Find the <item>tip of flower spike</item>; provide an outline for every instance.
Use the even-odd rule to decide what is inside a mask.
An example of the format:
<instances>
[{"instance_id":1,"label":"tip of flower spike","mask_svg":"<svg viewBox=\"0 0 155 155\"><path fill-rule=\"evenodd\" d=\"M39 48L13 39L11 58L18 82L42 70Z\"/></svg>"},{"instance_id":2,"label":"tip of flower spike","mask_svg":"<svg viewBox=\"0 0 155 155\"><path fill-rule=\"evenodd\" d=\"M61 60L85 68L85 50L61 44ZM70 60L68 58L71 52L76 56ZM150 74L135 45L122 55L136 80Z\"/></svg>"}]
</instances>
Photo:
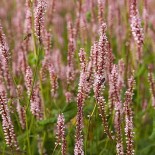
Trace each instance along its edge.
<instances>
[{"instance_id":1,"label":"tip of flower spike","mask_svg":"<svg viewBox=\"0 0 155 155\"><path fill-rule=\"evenodd\" d=\"M107 28L107 24L105 23L104 22L101 26L99 31L100 35L102 35L106 32Z\"/></svg>"}]
</instances>

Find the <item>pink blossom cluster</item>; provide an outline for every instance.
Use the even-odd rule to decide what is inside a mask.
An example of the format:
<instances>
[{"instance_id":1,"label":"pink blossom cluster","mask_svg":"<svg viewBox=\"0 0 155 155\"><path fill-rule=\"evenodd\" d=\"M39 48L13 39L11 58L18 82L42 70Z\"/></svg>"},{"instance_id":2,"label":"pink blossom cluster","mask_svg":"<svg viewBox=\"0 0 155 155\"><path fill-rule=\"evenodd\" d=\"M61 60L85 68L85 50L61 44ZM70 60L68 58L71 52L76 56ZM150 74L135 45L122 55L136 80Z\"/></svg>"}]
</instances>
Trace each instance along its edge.
<instances>
[{"instance_id":1,"label":"pink blossom cluster","mask_svg":"<svg viewBox=\"0 0 155 155\"><path fill-rule=\"evenodd\" d=\"M0 112L2 119L2 125L5 138L6 144L12 148L16 148L17 150L19 149L16 137L14 130L14 127L11 119L10 112L10 111L7 104L8 104L8 102L5 90L1 90L0 93Z\"/></svg>"},{"instance_id":2,"label":"pink blossom cluster","mask_svg":"<svg viewBox=\"0 0 155 155\"><path fill-rule=\"evenodd\" d=\"M57 96L58 83L58 79L57 74L55 70L53 65L50 65L49 67L50 81L52 89L51 90L52 96L55 97Z\"/></svg>"},{"instance_id":3,"label":"pink blossom cluster","mask_svg":"<svg viewBox=\"0 0 155 155\"><path fill-rule=\"evenodd\" d=\"M103 95L104 85L107 77L106 74L108 73L109 65L111 65L107 63L108 59L109 59L108 54L110 52L108 47L109 47L108 41L106 35L106 25L104 22L101 26L100 31L100 35L99 42L96 42L94 45L93 57L94 59L93 63L94 75L94 82L93 86L95 98L98 105L99 112L102 119L102 122L104 126L104 131L108 136L111 140L113 139L110 129L109 129L107 117L105 107L106 103L104 98Z\"/></svg>"},{"instance_id":4,"label":"pink blossom cluster","mask_svg":"<svg viewBox=\"0 0 155 155\"><path fill-rule=\"evenodd\" d=\"M7 45L5 34L4 35L3 30L1 24L0 25L0 57L2 61L1 62L1 67L2 65L1 69L2 73L7 84L7 89L9 90L11 87L11 79L9 69L9 67L10 63L9 65L10 56L8 44Z\"/></svg>"},{"instance_id":5,"label":"pink blossom cluster","mask_svg":"<svg viewBox=\"0 0 155 155\"><path fill-rule=\"evenodd\" d=\"M38 2L37 6L35 10L35 22L34 20L35 24L34 22L35 26L35 29L36 35L38 38L40 43L42 43L43 36L44 22L44 16L46 9L47 5L45 0L38 0Z\"/></svg>"},{"instance_id":6,"label":"pink blossom cluster","mask_svg":"<svg viewBox=\"0 0 155 155\"><path fill-rule=\"evenodd\" d=\"M32 93L30 101L31 105L30 103L30 110L32 113L37 119L38 120L42 120L43 119L42 104L40 93L39 85L37 84L34 88L32 92Z\"/></svg>"},{"instance_id":7,"label":"pink blossom cluster","mask_svg":"<svg viewBox=\"0 0 155 155\"><path fill-rule=\"evenodd\" d=\"M57 138L56 144L61 145L61 149L62 155L66 155L67 154L66 149L67 145L66 147L67 144L65 136L65 119L63 114L59 114L57 121L57 129L56 136L57 134L56 138Z\"/></svg>"},{"instance_id":8,"label":"pink blossom cluster","mask_svg":"<svg viewBox=\"0 0 155 155\"><path fill-rule=\"evenodd\" d=\"M25 80L25 84L27 89L27 93L29 97L30 96L32 92L33 76L32 70L29 65L26 69Z\"/></svg>"},{"instance_id":9,"label":"pink blossom cluster","mask_svg":"<svg viewBox=\"0 0 155 155\"><path fill-rule=\"evenodd\" d=\"M155 107L155 82L153 73L152 68L150 65L149 68L148 79L150 86L150 91L152 99L152 106Z\"/></svg>"},{"instance_id":10,"label":"pink blossom cluster","mask_svg":"<svg viewBox=\"0 0 155 155\"><path fill-rule=\"evenodd\" d=\"M110 93L112 101L113 101L115 113L114 124L116 132L116 148L117 154L122 155L124 154L123 146L122 135L121 123L122 121L122 105L119 93L118 75L118 67L115 65L113 65L113 67L110 77Z\"/></svg>"},{"instance_id":11,"label":"pink blossom cluster","mask_svg":"<svg viewBox=\"0 0 155 155\"><path fill-rule=\"evenodd\" d=\"M131 24L130 24L133 37L134 37L136 44L137 42L138 48L138 59L141 59L142 53L141 54L142 50L141 52L142 48L144 39L144 35L142 26L141 25L141 21L139 16L139 12L137 8L137 0L131 0L130 5L130 20Z\"/></svg>"},{"instance_id":12,"label":"pink blossom cluster","mask_svg":"<svg viewBox=\"0 0 155 155\"><path fill-rule=\"evenodd\" d=\"M21 106L19 102L17 102L17 110L19 118L19 119L22 129L25 129L26 127L26 111L24 106L23 108L22 104Z\"/></svg>"},{"instance_id":13,"label":"pink blossom cluster","mask_svg":"<svg viewBox=\"0 0 155 155\"><path fill-rule=\"evenodd\" d=\"M125 97L124 107L125 109L125 128L126 142L127 146L126 153L128 155L133 155L134 153L134 144L133 137L134 139L133 123L133 114L131 106L133 96L133 92L135 83L133 76L128 80L128 89L126 90Z\"/></svg>"}]
</instances>

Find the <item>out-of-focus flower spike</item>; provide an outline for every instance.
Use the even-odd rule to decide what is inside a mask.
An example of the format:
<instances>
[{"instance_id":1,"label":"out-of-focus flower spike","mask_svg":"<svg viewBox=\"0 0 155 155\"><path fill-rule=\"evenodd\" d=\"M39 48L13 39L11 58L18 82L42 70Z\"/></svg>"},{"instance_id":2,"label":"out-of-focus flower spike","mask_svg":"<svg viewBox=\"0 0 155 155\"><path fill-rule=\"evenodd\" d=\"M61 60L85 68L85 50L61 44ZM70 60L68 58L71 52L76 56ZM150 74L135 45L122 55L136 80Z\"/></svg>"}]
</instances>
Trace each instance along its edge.
<instances>
[{"instance_id":1,"label":"out-of-focus flower spike","mask_svg":"<svg viewBox=\"0 0 155 155\"><path fill-rule=\"evenodd\" d=\"M38 0L38 3L36 8L35 9L35 22L34 20L35 24L35 31L36 35L38 38L40 43L42 43L43 38L43 34L41 33L43 33L44 25L44 16L46 9L47 5L45 0Z\"/></svg>"},{"instance_id":2,"label":"out-of-focus flower spike","mask_svg":"<svg viewBox=\"0 0 155 155\"><path fill-rule=\"evenodd\" d=\"M94 10L95 6L95 3L97 2L93 1L88 2L92 4L90 4L91 6L91 17L92 15L91 21L94 22L96 21L95 8Z\"/></svg>"},{"instance_id":3,"label":"out-of-focus flower spike","mask_svg":"<svg viewBox=\"0 0 155 155\"><path fill-rule=\"evenodd\" d=\"M74 69L74 60L75 44L75 38L73 29L73 25L69 19L68 24L68 48L67 63L67 83L70 84L71 82L72 81L73 81L75 76Z\"/></svg>"},{"instance_id":4,"label":"out-of-focus flower spike","mask_svg":"<svg viewBox=\"0 0 155 155\"><path fill-rule=\"evenodd\" d=\"M125 65L123 59L120 59L118 63L118 86L120 94L121 94L121 91L124 85L124 77L125 71L124 73L125 69Z\"/></svg>"},{"instance_id":5,"label":"out-of-focus flower spike","mask_svg":"<svg viewBox=\"0 0 155 155\"><path fill-rule=\"evenodd\" d=\"M50 54L51 44L51 34L49 30L48 32L45 28L44 30L44 34L43 41L45 52L45 53Z\"/></svg>"},{"instance_id":6,"label":"out-of-focus flower spike","mask_svg":"<svg viewBox=\"0 0 155 155\"><path fill-rule=\"evenodd\" d=\"M2 62L0 62L0 85L1 83L1 82L4 77L3 69Z\"/></svg>"},{"instance_id":7,"label":"out-of-focus flower spike","mask_svg":"<svg viewBox=\"0 0 155 155\"><path fill-rule=\"evenodd\" d=\"M25 17L26 15L25 24L25 31L27 34L31 33L32 23L32 19L31 6L31 0L26 0L25 6L26 8L26 13Z\"/></svg>"},{"instance_id":8,"label":"out-of-focus flower spike","mask_svg":"<svg viewBox=\"0 0 155 155\"><path fill-rule=\"evenodd\" d=\"M78 0L77 4L78 2L78 6L77 9L78 7L77 14L76 24L75 33L75 37L77 38L80 28L81 15L82 11L82 0Z\"/></svg>"},{"instance_id":9,"label":"out-of-focus flower spike","mask_svg":"<svg viewBox=\"0 0 155 155\"><path fill-rule=\"evenodd\" d=\"M99 25L102 25L104 19L103 18L103 2L100 0L98 0L98 19Z\"/></svg>"},{"instance_id":10,"label":"out-of-focus flower spike","mask_svg":"<svg viewBox=\"0 0 155 155\"><path fill-rule=\"evenodd\" d=\"M5 90L3 89L1 90L0 91L0 112L2 119L2 125L5 139L7 146L11 147L12 148L16 148L17 150L19 149L16 137L14 130L14 128L11 118L9 109L7 103L8 102Z\"/></svg>"},{"instance_id":11,"label":"out-of-focus flower spike","mask_svg":"<svg viewBox=\"0 0 155 155\"><path fill-rule=\"evenodd\" d=\"M112 51L110 43L108 43L108 47L106 48L108 48L107 53L107 73L109 76L112 70L114 57Z\"/></svg>"},{"instance_id":12,"label":"out-of-focus flower spike","mask_svg":"<svg viewBox=\"0 0 155 155\"><path fill-rule=\"evenodd\" d=\"M113 105L115 108L116 109L121 109L122 105L121 106L121 101L119 93L119 89L118 76L119 76L118 71L118 66L114 65L113 66L112 71L110 76L109 83L110 88L109 92L110 96L110 99L113 104Z\"/></svg>"},{"instance_id":13,"label":"out-of-focus flower spike","mask_svg":"<svg viewBox=\"0 0 155 155\"><path fill-rule=\"evenodd\" d=\"M143 13L143 19L145 23L144 24L144 28L146 34L148 31L149 15L148 12L148 0L144 0L144 4Z\"/></svg>"},{"instance_id":14,"label":"out-of-focus flower spike","mask_svg":"<svg viewBox=\"0 0 155 155\"><path fill-rule=\"evenodd\" d=\"M57 74L53 65L50 65L49 67L50 81L52 89L51 90L52 96L55 97L57 96L58 83L58 79Z\"/></svg>"},{"instance_id":15,"label":"out-of-focus flower spike","mask_svg":"<svg viewBox=\"0 0 155 155\"><path fill-rule=\"evenodd\" d=\"M45 81L46 79L47 72L49 68L51 59L51 52L50 54L51 50L51 36L50 32L49 32L45 30L44 31L44 37L43 42L45 51L45 55L44 58L42 62L42 66L40 71L40 75L42 79L42 81Z\"/></svg>"},{"instance_id":16,"label":"out-of-focus flower spike","mask_svg":"<svg viewBox=\"0 0 155 155\"><path fill-rule=\"evenodd\" d=\"M32 113L36 118L38 120L42 120L43 118L43 111L41 99L40 93L40 89L38 83L33 90L32 93L30 101L31 105L30 104L30 109Z\"/></svg>"},{"instance_id":17,"label":"out-of-focus flower spike","mask_svg":"<svg viewBox=\"0 0 155 155\"><path fill-rule=\"evenodd\" d=\"M72 101L73 95L72 93L67 91L66 93L65 91L66 102L68 103Z\"/></svg>"},{"instance_id":18,"label":"out-of-focus flower spike","mask_svg":"<svg viewBox=\"0 0 155 155\"><path fill-rule=\"evenodd\" d=\"M5 34L3 32L1 24L0 25L0 51L7 65L10 57L10 56L8 44L7 45Z\"/></svg>"},{"instance_id":19,"label":"out-of-focus flower spike","mask_svg":"<svg viewBox=\"0 0 155 155\"><path fill-rule=\"evenodd\" d=\"M152 101L152 105L155 109L155 82L154 75L153 74L151 64L149 67L148 80L148 81L150 85L150 90Z\"/></svg>"},{"instance_id":20,"label":"out-of-focus flower spike","mask_svg":"<svg viewBox=\"0 0 155 155\"><path fill-rule=\"evenodd\" d=\"M32 3L31 5L31 0L26 0L25 6L26 8L25 12L26 11L25 15L25 19L24 32L26 36L25 40L26 40L25 46L26 48L26 53L28 51L29 47L29 42L30 38L29 37L31 36L32 30L31 32L32 28L32 18L31 7Z\"/></svg>"},{"instance_id":21,"label":"out-of-focus flower spike","mask_svg":"<svg viewBox=\"0 0 155 155\"><path fill-rule=\"evenodd\" d=\"M94 72L97 72L98 68L98 63L99 51L98 44L97 40L94 44L93 57L93 62Z\"/></svg>"},{"instance_id":22,"label":"out-of-focus flower spike","mask_svg":"<svg viewBox=\"0 0 155 155\"><path fill-rule=\"evenodd\" d=\"M85 72L86 70L86 62L87 64L86 59L86 54L83 48L81 48L79 53L80 63L82 71Z\"/></svg>"},{"instance_id":23,"label":"out-of-focus flower spike","mask_svg":"<svg viewBox=\"0 0 155 155\"><path fill-rule=\"evenodd\" d=\"M89 61L87 65L86 81L87 86L86 87L88 88L87 93L88 95L90 91L93 86L94 78L94 57L93 59L94 55L93 53L94 51L94 46L91 47L91 48Z\"/></svg>"},{"instance_id":24,"label":"out-of-focus flower spike","mask_svg":"<svg viewBox=\"0 0 155 155\"><path fill-rule=\"evenodd\" d=\"M82 11L80 22L80 38L82 43L85 43L87 39L88 32L87 25L86 17L85 16L84 11Z\"/></svg>"},{"instance_id":25,"label":"out-of-focus flower spike","mask_svg":"<svg viewBox=\"0 0 155 155\"><path fill-rule=\"evenodd\" d=\"M17 66L14 67L16 67L18 71L22 72L25 77L27 64L26 53L26 49L25 49L23 44L21 42L21 45L19 45L18 54Z\"/></svg>"},{"instance_id":26,"label":"out-of-focus flower spike","mask_svg":"<svg viewBox=\"0 0 155 155\"><path fill-rule=\"evenodd\" d=\"M32 85L33 81L33 75L32 70L29 65L26 69L25 80L25 84L27 89L27 93L29 97L31 94Z\"/></svg>"},{"instance_id":27,"label":"out-of-focus flower spike","mask_svg":"<svg viewBox=\"0 0 155 155\"><path fill-rule=\"evenodd\" d=\"M139 16L139 12L137 8L137 0L130 0L130 20L131 24L130 25L132 33L133 36L136 43L137 43L138 51L137 50L138 54L137 52L138 55L137 60L141 60L142 54L142 49L143 45L144 37L143 29L141 25L141 20Z\"/></svg>"},{"instance_id":28,"label":"out-of-focus flower spike","mask_svg":"<svg viewBox=\"0 0 155 155\"><path fill-rule=\"evenodd\" d=\"M48 0L47 13L47 21L49 25L52 25L53 23L54 16L56 9L56 0L50 0L49 2Z\"/></svg>"},{"instance_id":29,"label":"out-of-focus flower spike","mask_svg":"<svg viewBox=\"0 0 155 155\"><path fill-rule=\"evenodd\" d=\"M19 118L19 119L22 129L25 129L26 125L26 113L25 108L21 106L19 102L17 104L17 110Z\"/></svg>"}]
</instances>

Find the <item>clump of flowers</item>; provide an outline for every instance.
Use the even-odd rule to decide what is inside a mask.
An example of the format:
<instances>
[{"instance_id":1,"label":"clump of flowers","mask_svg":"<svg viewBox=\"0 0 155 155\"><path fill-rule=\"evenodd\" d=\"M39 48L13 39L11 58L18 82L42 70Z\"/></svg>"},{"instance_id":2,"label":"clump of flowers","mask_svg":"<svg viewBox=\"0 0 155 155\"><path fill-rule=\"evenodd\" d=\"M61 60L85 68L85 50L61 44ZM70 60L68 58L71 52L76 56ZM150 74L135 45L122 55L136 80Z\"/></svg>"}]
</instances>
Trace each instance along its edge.
<instances>
[{"instance_id":1,"label":"clump of flowers","mask_svg":"<svg viewBox=\"0 0 155 155\"><path fill-rule=\"evenodd\" d=\"M86 69L86 54L84 50L85 49L80 49L79 55L80 59L81 69L80 78L78 87L77 104L78 112L77 110L77 115L76 132L76 140L75 144L74 153L76 155L80 154L82 155L84 154L83 147L83 138L82 134L83 122L83 105L86 97L85 86L85 79L86 75L85 77Z\"/></svg>"},{"instance_id":2,"label":"clump of flowers","mask_svg":"<svg viewBox=\"0 0 155 155\"><path fill-rule=\"evenodd\" d=\"M114 105L115 113L115 117L114 124L116 132L116 148L117 154L122 155L124 154L123 146L122 135L121 123L122 121L122 105L119 93L118 76L118 67L115 65L113 65L113 67L110 77L110 90L111 88L110 92L112 100Z\"/></svg>"},{"instance_id":3,"label":"clump of flowers","mask_svg":"<svg viewBox=\"0 0 155 155\"><path fill-rule=\"evenodd\" d=\"M62 155L66 155L67 154L66 150L67 144L65 136L65 122L64 115L63 114L59 114L57 121L57 129L56 136L57 134L56 139L57 139L56 142L57 145L61 145L61 149Z\"/></svg>"},{"instance_id":4,"label":"clump of flowers","mask_svg":"<svg viewBox=\"0 0 155 155\"><path fill-rule=\"evenodd\" d=\"M26 69L25 80L25 84L27 89L27 93L29 97L31 94L32 88L33 78L33 74L31 69L29 65Z\"/></svg>"},{"instance_id":5,"label":"clump of flowers","mask_svg":"<svg viewBox=\"0 0 155 155\"><path fill-rule=\"evenodd\" d=\"M32 113L37 119L38 120L42 120L43 117L42 106L41 98L40 93L39 85L37 84L34 88L32 92L31 99L30 100L31 106L30 104L30 109Z\"/></svg>"},{"instance_id":6,"label":"clump of flowers","mask_svg":"<svg viewBox=\"0 0 155 155\"><path fill-rule=\"evenodd\" d=\"M152 98L152 106L155 107L155 83L154 76L152 71L152 67L150 65L149 67L148 79L150 86L150 91Z\"/></svg>"},{"instance_id":7,"label":"clump of flowers","mask_svg":"<svg viewBox=\"0 0 155 155\"><path fill-rule=\"evenodd\" d=\"M19 119L22 129L25 129L26 125L26 111L24 106L21 106L19 102L17 104L17 110L19 118Z\"/></svg>"},{"instance_id":8,"label":"clump of flowers","mask_svg":"<svg viewBox=\"0 0 155 155\"><path fill-rule=\"evenodd\" d=\"M38 2L37 6L35 10L35 29L36 35L38 38L40 43L42 43L43 36L44 22L44 16L46 9L46 5L47 5L45 0L38 0Z\"/></svg>"},{"instance_id":9,"label":"clump of flowers","mask_svg":"<svg viewBox=\"0 0 155 155\"><path fill-rule=\"evenodd\" d=\"M125 112L125 128L126 142L127 146L126 153L128 155L134 154L134 142L133 137L134 139L133 124L133 114L131 106L132 101L133 93L135 82L133 76L128 80L128 88L125 94L125 100L124 104Z\"/></svg>"},{"instance_id":10,"label":"clump of flowers","mask_svg":"<svg viewBox=\"0 0 155 155\"><path fill-rule=\"evenodd\" d=\"M94 53L93 51L94 59L94 83L93 87L96 101L97 102L100 115L101 116L104 128L104 131L108 136L112 141L113 138L109 129L106 113L105 108L105 101L103 97L103 95L104 85L106 80L107 64L107 57L108 47L108 43L106 35L106 23L102 24L100 31L100 34L99 43L96 42L94 45Z\"/></svg>"},{"instance_id":11,"label":"clump of flowers","mask_svg":"<svg viewBox=\"0 0 155 155\"><path fill-rule=\"evenodd\" d=\"M68 20L68 49L67 62L68 60L67 69L67 83L70 84L72 80L73 82L75 74L74 71L74 57L75 47L75 43L74 36L75 38L74 33L73 25L70 20L69 22Z\"/></svg>"},{"instance_id":12,"label":"clump of flowers","mask_svg":"<svg viewBox=\"0 0 155 155\"><path fill-rule=\"evenodd\" d=\"M51 87L52 87L51 90L52 96L55 97L57 96L58 83L58 79L57 74L53 65L50 65L49 68L50 79Z\"/></svg>"},{"instance_id":13,"label":"clump of flowers","mask_svg":"<svg viewBox=\"0 0 155 155\"><path fill-rule=\"evenodd\" d=\"M141 25L141 21L139 16L139 12L137 8L137 0L131 0L130 3L130 19L131 25L130 23L132 34L136 43L137 43L138 49L138 60L141 60L142 54L142 48L144 39L144 35L142 26Z\"/></svg>"},{"instance_id":14,"label":"clump of flowers","mask_svg":"<svg viewBox=\"0 0 155 155\"><path fill-rule=\"evenodd\" d=\"M0 54L2 69L3 74L4 78L7 83L7 89L10 90L11 86L11 79L9 71L9 64L10 56L8 44L7 45L5 34L4 35L3 30L1 24L0 25Z\"/></svg>"},{"instance_id":15,"label":"clump of flowers","mask_svg":"<svg viewBox=\"0 0 155 155\"><path fill-rule=\"evenodd\" d=\"M11 148L16 148L17 150L19 149L16 137L14 130L14 128L11 118L9 109L7 103L8 105L8 102L5 90L1 90L0 93L0 112L2 119L2 125L5 138L6 144Z\"/></svg>"}]
</instances>

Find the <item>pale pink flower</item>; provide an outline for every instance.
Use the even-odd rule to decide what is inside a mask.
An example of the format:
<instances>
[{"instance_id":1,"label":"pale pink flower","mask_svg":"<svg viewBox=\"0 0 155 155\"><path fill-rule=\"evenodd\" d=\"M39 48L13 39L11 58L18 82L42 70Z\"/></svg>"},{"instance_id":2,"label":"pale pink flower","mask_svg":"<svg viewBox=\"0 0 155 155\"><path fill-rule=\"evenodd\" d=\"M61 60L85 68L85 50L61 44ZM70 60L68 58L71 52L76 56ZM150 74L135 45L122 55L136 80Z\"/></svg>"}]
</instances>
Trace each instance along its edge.
<instances>
[{"instance_id":1,"label":"pale pink flower","mask_svg":"<svg viewBox=\"0 0 155 155\"><path fill-rule=\"evenodd\" d=\"M17 110L19 118L19 121L21 125L22 129L25 129L26 125L26 112L25 107L21 106L18 100L17 105Z\"/></svg>"},{"instance_id":2,"label":"pale pink flower","mask_svg":"<svg viewBox=\"0 0 155 155\"><path fill-rule=\"evenodd\" d=\"M149 66L148 80L150 85L150 90L152 101L152 106L155 107L155 82L154 77L151 66Z\"/></svg>"},{"instance_id":3,"label":"pale pink flower","mask_svg":"<svg viewBox=\"0 0 155 155\"><path fill-rule=\"evenodd\" d=\"M58 83L58 79L57 74L53 65L50 65L49 68L50 79L51 87L52 87L51 90L52 96L55 97L57 96Z\"/></svg>"},{"instance_id":4,"label":"pale pink flower","mask_svg":"<svg viewBox=\"0 0 155 155\"><path fill-rule=\"evenodd\" d=\"M57 139L56 144L57 144L61 145L61 149L62 155L66 155L67 154L66 150L67 148L67 144L65 136L65 122L64 115L63 114L59 114L57 121L57 129L56 136L57 134L56 139Z\"/></svg>"},{"instance_id":5,"label":"pale pink flower","mask_svg":"<svg viewBox=\"0 0 155 155\"><path fill-rule=\"evenodd\" d=\"M108 43L106 35L106 25L104 22L101 26L100 30L100 34L99 43L96 42L94 45L93 52L93 56L94 74L94 86L93 84L94 94L95 98L98 105L99 112L102 119L102 122L104 127L104 131L111 140L113 139L113 138L109 129L106 112L105 109L105 101L103 97L103 93L105 81L106 81L107 65L108 64L107 61Z\"/></svg>"},{"instance_id":6,"label":"pale pink flower","mask_svg":"<svg viewBox=\"0 0 155 155\"><path fill-rule=\"evenodd\" d=\"M83 105L87 95L86 94L86 90L85 92L86 88L85 87L86 77L85 72L86 74L86 54L84 50L85 49L80 49L79 56L80 60L81 70L79 82L78 88L77 103L77 109L78 107L76 122L76 137L74 150L74 154L76 155L80 154L84 154L83 147L83 137L82 133L83 123Z\"/></svg>"},{"instance_id":7,"label":"pale pink flower","mask_svg":"<svg viewBox=\"0 0 155 155\"><path fill-rule=\"evenodd\" d=\"M115 65L113 65L113 67L110 77L109 81L110 85L110 98L112 103L113 101L113 105L115 109L114 128L115 126L116 134L116 150L118 155L123 155L124 153L123 147L122 134L121 124L122 120L122 107L119 91L118 74L118 67Z\"/></svg>"},{"instance_id":8,"label":"pale pink flower","mask_svg":"<svg viewBox=\"0 0 155 155\"><path fill-rule=\"evenodd\" d=\"M10 56L8 44L7 45L5 34L3 32L1 24L0 25L0 56L2 63L1 61L3 73L5 79L7 83L7 89L10 90L11 88L11 79L9 71L9 64Z\"/></svg>"},{"instance_id":9,"label":"pale pink flower","mask_svg":"<svg viewBox=\"0 0 155 155\"><path fill-rule=\"evenodd\" d=\"M32 93L30 101L30 110L32 113L37 119L38 120L42 120L43 118L43 112L41 99L39 85L36 85L33 90Z\"/></svg>"},{"instance_id":10,"label":"pale pink flower","mask_svg":"<svg viewBox=\"0 0 155 155\"><path fill-rule=\"evenodd\" d=\"M126 141L127 147L126 154L129 155L134 154L134 142L133 137L134 139L133 124L133 114L131 105L132 101L133 93L135 82L133 76L128 80L128 88L125 94L125 99L124 103L125 111L125 129Z\"/></svg>"},{"instance_id":11,"label":"pale pink flower","mask_svg":"<svg viewBox=\"0 0 155 155\"><path fill-rule=\"evenodd\" d=\"M2 124L5 140L7 145L11 147L12 149L13 147L16 148L17 150L19 149L16 137L14 130L14 128L11 118L9 109L7 104L8 102L8 101L5 90L1 90L0 93L0 112L2 119Z\"/></svg>"},{"instance_id":12,"label":"pale pink flower","mask_svg":"<svg viewBox=\"0 0 155 155\"><path fill-rule=\"evenodd\" d=\"M141 20L139 16L139 12L137 8L137 0L131 0L130 3L130 23L131 21L130 25L132 33L133 36L136 43L137 43L138 49L138 60L141 60L142 54L142 48L144 40L144 36L143 29L141 25Z\"/></svg>"},{"instance_id":13,"label":"pale pink flower","mask_svg":"<svg viewBox=\"0 0 155 155\"><path fill-rule=\"evenodd\" d=\"M100 25L102 25L104 19L103 18L103 11L104 7L103 6L103 2L100 0L98 0L98 20Z\"/></svg>"},{"instance_id":14,"label":"pale pink flower","mask_svg":"<svg viewBox=\"0 0 155 155\"><path fill-rule=\"evenodd\" d=\"M73 25L70 20L69 22L68 20L68 47L67 62L67 74L66 72L67 76L67 83L70 84L71 82L72 81L73 81L75 76L74 69L74 61L75 45L75 38L73 29Z\"/></svg>"},{"instance_id":15,"label":"pale pink flower","mask_svg":"<svg viewBox=\"0 0 155 155\"><path fill-rule=\"evenodd\" d=\"M45 0L38 0L38 3L36 8L35 9L35 29L36 35L38 38L40 43L42 43L43 36L42 32L43 34L44 24L44 16L46 9L46 7L47 5Z\"/></svg>"},{"instance_id":16,"label":"pale pink flower","mask_svg":"<svg viewBox=\"0 0 155 155\"><path fill-rule=\"evenodd\" d=\"M65 93L66 101L67 103L71 102L71 101L73 97L72 93L71 92L67 92Z\"/></svg>"},{"instance_id":17,"label":"pale pink flower","mask_svg":"<svg viewBox=\"0 0 155 155\"><path fill-rule=\"evenodd\" d=\"M32 70L29 65L26 70L25 79L25 84L27 89L27 93L29 97L31 94L31 90L32 92L31 88L32 90L33 79L33 75Z\"/></svg>"},{"instance_id":18,"label":"pale pink flower","mask_svg":"<svg viewBox=\"0 0 155 155\"><path fill-rule=\"evenodd\" d=\"M26 34L25 43L26 51L28 51L30 43L29 44L31 34L32 32L32 18L31 7L32 3L31 0L26 0L25 7L26 7L25 10L25 17L24 30L25 36Z\"/></svg>"},{"instance_id":19,"label":"pale pink flower","mask_svg":"<svg viewBox=\"0 0 155 155\"><path fill-rule=\"evenodd\" d=\"M83 139L81 138L79 138L76 142L74 150L74 155L84 155L83 146Z\"/></svg>"}]
</instances>

